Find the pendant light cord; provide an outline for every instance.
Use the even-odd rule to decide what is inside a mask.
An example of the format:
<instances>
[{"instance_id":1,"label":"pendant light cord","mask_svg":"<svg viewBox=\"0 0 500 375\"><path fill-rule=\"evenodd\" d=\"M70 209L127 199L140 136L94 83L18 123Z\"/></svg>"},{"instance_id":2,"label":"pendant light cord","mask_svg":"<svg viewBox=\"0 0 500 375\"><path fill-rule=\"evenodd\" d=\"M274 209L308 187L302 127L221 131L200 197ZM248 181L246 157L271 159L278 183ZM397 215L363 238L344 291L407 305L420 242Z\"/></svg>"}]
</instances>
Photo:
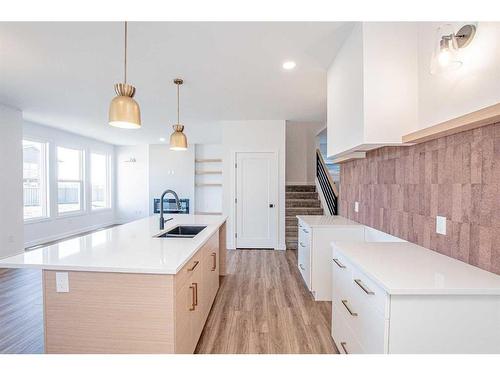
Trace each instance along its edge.
<instances>
[{"instance_id":1,"label":"pendant light cord","mask_svg":"<svg viewBox=\"0 0 500 375\"><path fill-rule=\"evenodd\" d=\"M177 119L178 119L177 123L179 126L180 122L180 119L179 121L180 116L179 114L180 110L179 107L180 109L179 100L179 86L180 86L178 82L177 85Z\"/></svg>"},{"instance_id":2,"label":"pendant light cord","mask_svg":"<svg viewBox=\"0 0 500 375\"><path fill-rule=\"evenodd\" d=\"M125 21L124 32L124 37L125 35L124 42L124 83L127 83L127 21Z\"/></svg>"}]
</instances>

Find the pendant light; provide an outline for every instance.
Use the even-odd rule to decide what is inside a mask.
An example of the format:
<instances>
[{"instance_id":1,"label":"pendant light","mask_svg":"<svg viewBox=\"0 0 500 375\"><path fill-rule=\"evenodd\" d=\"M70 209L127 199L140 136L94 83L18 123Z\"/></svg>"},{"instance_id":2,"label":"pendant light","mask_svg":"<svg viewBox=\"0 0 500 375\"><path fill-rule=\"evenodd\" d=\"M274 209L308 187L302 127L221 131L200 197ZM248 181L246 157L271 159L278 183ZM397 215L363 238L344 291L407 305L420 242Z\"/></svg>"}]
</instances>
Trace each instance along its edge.
<instances>
[{"instance_id":1,"label":"pendant light","mask_svg":"<svg viewBox=\"0 0 500 375\"><path fill-rule=\"evenodd\" d=\"M177 124L173 125L174 132L172 134L170 138L170 149L176 151L187 150L187 139L184 133L183 134L184 127L179 120L179 87L183 84L183 80L179 78L175 78L173 83L177 85Z\"/></svg>"},{"instance_id":2,"label":"pendant light","mask_svg":"<svg viewBox=\"0 0 500 375\"><path fill-rule=\"evenodd\" d=\"M140 109L138 103L133 98L136 90L134 86L127 84L127 22L125 22L125 30L124 67L124 82L115 84L114 89L117 95L111 102L109 109L109 125L120 128L129 129L139 129L141 126Z\"/></svg>"}]
</instances>

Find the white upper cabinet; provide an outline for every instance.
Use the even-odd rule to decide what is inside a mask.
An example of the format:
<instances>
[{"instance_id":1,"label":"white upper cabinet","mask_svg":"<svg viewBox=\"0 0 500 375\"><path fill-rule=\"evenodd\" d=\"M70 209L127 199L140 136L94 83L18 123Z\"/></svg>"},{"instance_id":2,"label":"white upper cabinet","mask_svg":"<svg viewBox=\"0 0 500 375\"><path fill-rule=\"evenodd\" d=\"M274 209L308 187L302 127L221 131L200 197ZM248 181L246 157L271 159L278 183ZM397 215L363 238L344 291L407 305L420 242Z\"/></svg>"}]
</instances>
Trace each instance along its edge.
<instances>
[{"instance_id":1,"label":"white upper cabinet","mask_svg":"<svg viewBox=\"0 0 500 375\"><path fill-rule=\"evenodd\" d=\"M418 105L418 50L417 25L413 23L390 23L377 22L356 24L328 70L328 82L327 120L328 134L328 156L341 158L358 151L365 151L387 145L401 144L402 136L417 129Z\"/></svg>"}]
</instances>

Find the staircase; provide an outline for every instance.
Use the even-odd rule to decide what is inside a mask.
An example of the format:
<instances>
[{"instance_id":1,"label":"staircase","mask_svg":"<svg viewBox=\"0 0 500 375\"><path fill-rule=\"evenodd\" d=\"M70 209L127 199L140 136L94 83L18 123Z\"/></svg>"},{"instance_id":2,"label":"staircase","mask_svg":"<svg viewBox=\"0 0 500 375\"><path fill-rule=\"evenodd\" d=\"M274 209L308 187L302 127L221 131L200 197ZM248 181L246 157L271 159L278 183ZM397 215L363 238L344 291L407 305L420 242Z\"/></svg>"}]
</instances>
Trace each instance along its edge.
<instances>
[{"instance_id":1,"label":"staircase","mask_svg":"<svg viewBox=\"0 0 500 375\"><path fill-rule=\"evenodd\" d=\"M298 235L298 221L295 215L323 215L323 212L315 185L286 185L286 246L287 250L297 249Z\"/></svg>"}]
</instances>

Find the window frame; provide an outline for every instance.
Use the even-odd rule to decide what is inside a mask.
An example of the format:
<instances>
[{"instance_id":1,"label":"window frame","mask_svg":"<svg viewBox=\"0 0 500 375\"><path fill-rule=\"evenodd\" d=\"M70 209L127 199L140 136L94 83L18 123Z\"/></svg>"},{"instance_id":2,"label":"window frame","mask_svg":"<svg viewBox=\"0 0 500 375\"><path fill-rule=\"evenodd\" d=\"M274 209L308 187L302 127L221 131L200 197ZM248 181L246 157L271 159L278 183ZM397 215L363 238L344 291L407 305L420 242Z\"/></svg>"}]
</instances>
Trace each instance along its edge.
<instances>
[{"instance_id":1,"label":"window frame","mask_svg":"<svg viewBox=\"0 0 500 375\"><path fill-rule=\"evenodd\" d=\"M89 150L89 162L90 168L89 183L90 195L89 200L90 212L98 212L112 209L111 188L111 155L106 152L100 151L95 151ZM105 196L106 198L105 203L105 207L93 207L93 193L92 170L93 166L92 159L92 155L105 156L106 177Z\"/></svg>"},{"instance_id":2,"label":"window frame","mask_svg":"<svg viewBox=\"0 0 500 375\"><path fill-rule=\"evenodd\" d=\"M22 141L37 143L41 144L43 148L44 157L41 158L42 164L42 170L40 174L40 184L42 188L42 196L44 199L44 207L42 207L42 212L45 213L41 216L30 218L25 218L24 214L24 148L23 150L23 223L28 224L50 220L51 216L51 196L50 191L51 191L49 170L50 166L50 142L45 139L29 136L24 136L23 134Z\"/></svg>"},{"instance_id":3,"label":"window frame","mask_svg":"<svg viewBox=\"0 0 500 375\"><path fill-rule=\"evenodd\" d=\"M55 169L56 173L55 178L55 192L56 190L55 203L56 217L78 216L83 214L87 211L86 204L86 191L85 193L86 185L86 176L85 163L86 153L84 148L78 147L68 146L60 144L55 144ZM80 154L79 168L80 174L80 180L65 180L59 179L59 167L58 150L60 148L69 150L78 151ZM80 183L80 192L79 196L80 202L80 209L71 211L64 212L60 212L59 207L59 182Z\"/></svg>"}]
</instances>

